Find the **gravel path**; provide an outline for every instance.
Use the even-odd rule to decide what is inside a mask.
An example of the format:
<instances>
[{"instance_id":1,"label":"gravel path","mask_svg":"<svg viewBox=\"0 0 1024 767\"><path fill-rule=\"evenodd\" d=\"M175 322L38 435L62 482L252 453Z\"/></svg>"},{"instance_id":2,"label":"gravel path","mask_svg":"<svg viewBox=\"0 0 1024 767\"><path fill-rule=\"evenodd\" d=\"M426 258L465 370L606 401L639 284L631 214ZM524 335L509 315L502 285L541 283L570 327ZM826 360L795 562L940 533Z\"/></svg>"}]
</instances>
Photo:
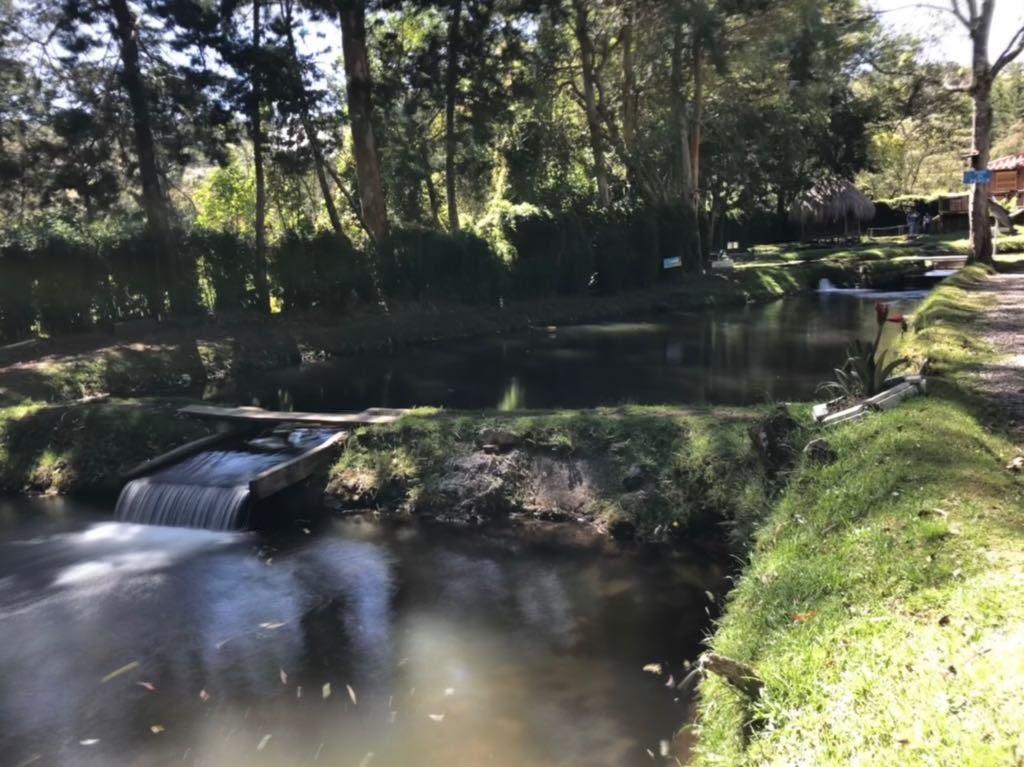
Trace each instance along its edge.
<instances>
[{"instance_id":1,"label":"gravel path","mask_svg":"<svg viewBox=\"0 0 1024 767\"><path fill-rule=\"evenodd\" d=\"M994 296L996 304L981 317L980 324L983 338L992 343L1002 358L996 362L985 366L981 376L979 389L999 405L1005 414L1013 438L1019 444L1024 443L1024 274L1005 274L991 277L986 284L985 293Z\"/></svg>"}]
</instances>

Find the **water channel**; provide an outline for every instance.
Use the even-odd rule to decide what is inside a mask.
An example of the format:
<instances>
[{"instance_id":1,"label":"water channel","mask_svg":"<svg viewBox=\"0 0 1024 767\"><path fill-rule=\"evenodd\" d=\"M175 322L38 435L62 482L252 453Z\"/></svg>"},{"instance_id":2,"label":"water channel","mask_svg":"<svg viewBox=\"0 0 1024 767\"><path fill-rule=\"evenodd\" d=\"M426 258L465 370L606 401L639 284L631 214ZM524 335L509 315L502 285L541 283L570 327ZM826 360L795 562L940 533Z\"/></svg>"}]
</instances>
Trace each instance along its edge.
<instances>
[{"instance_id":1,"label":"water channel","mask_svg":"<svg viewBox=\"0 0 1024 767\"><path fill-rule=\"evenodd\" d=\"M110 522L110 511L54 499L0 499L0 750L4 764L103 766L208 765L212 767L251 765L447 765L649 765L669 744L687 713L688 696L665 683L682 679L683 661L696 655L708 621L709 593L720 594L725 587L723 567L694 552L618 548L566 526L538 531L387 526L369 521L333 520L284 538ZM642 670L649 663L664 664L662 676Z\"/></svg>"},{"instance_id":2,"label":"water channel","mask_svg":"<svg viewBox=\"0 0 1024 767\"><path fill-rule=\"evenodd\" d=\"M572 408L624 404L747 404L783 400L810 400L820 382L831 377L832 369L842 363L846 346L855 338L872 339L875 332L874 302L889 301L895 312L908 312L925 294L924 290L887 293L868 291L838 291L742 307L726 307L631 321L544 328L503 336L427 344L391 354L368 354L338 358L237 380L213 398L276 409L330 411L378 406L403 407L427 405L469 409Z\"/></svg>"},{"instance_id":3,"label":"water channel","mask_svg":"<svg viewBox=\"0 0 1024 767\"><path fill-rule=\"evenodd\" d=\"M473 530L315 516L310 508L290 507L291 532L229 533L113 522L112 508L56 499L0 498L0 753L4 764L106 767L286 765L435 766L671 765L686 758L686 741L673 735L688 716L689 692L678 688L686 661L697 656L717 600L726 588L727 563L703 550L625 548L568 526ZM338 359L236 382L235 400L295 409L345 409L365 406L568 407L638 402L741 403L810 398L853 338L874 336L874 301L891 300L894 311L909 311L922 294L836 293L766 305L636 321L547 329L508 337L432 345L397 355ZM663 674L643 670L658 663Z\"/></svg>"}]
</instances>

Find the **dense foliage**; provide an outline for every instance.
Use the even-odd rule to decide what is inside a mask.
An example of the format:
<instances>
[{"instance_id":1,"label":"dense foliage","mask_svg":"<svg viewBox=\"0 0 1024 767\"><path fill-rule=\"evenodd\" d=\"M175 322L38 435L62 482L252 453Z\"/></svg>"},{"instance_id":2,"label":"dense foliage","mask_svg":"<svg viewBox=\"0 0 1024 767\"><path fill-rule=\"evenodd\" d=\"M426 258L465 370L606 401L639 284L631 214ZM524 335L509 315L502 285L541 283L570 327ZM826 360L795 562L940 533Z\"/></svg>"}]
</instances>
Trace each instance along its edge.
<instances>
[{"instance_id":1,"label":"dense foliage","mask_svg":"<svg viewBox=\"0 0 1024 767\"><path fill-rule=\"evenodd\" d=\"M44 329L69 329L110 318L241 308L348 308L353 302L435 298L468 300L642 287L658 279L663 258L679 258L685 270L699 270L728 241L779 240L795 234L788 213L794 200L822 177L855 177L880 196L926 191L952 172L931 170L929 158L954 156L969 115L964 98L942 87L952 68L927 62L913 39L893 36L861 0L281 0L133 0L0 0L0 231L4 336L18 337L40 322ZM1017 136L1024 101L1021 68L1009 67L993 89L997 139Z\"/></svg>"}]
</instances>

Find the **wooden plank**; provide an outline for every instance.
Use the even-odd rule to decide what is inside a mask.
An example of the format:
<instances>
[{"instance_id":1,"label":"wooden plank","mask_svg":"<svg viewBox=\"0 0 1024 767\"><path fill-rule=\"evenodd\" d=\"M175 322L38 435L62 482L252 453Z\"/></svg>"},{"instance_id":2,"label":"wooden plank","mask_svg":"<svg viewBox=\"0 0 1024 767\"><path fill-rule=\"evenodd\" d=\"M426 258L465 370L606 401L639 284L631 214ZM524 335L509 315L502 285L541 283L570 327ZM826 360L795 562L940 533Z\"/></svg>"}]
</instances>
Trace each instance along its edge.
<instances>
[{"instance_id":1,"label":"wooden plank","mask_svg":"<svg viewBox=\"0 0 1024 767\"><path fill-rule=\"evenodd\" d=\"M255 499L263 499L305 479L315 472L322 461L329 457L328 451L348 438L348 432L337 432L313 448L299 456L266 470L252 479L249 484L251 496Z\"/></svg>"},{"instance_id":2,"label":"wooden plank","mask_svg":"<svg viewBox=\"0 0 1024 767\"><path fill-rule=\"evenodd\" d=\"M887 410L895 406L900 402L905 399L919 394L919 387L914 383L905 381L885 391L866 400L865 404L869 407L880 410Z\"/></svg>"},{"instance_id":3,"label":"wooden plank","mask_svg":"<svg viewBox=\"0 0 1024 767\"><path fill-rule=\"evenodd\" d=\"M235 436L236 432L229 430L225 430L196 439L139 464L122 475L122 479L130 480L149 473L205 449L230 437Z\"/></svg>"},{"instance_id":4,"label":"wooden plank","mask_svg":"<svg viewBox=\"0 0 1024 767\"><path fill-rule=\"evenodd\" d=\"M409 411L404 409L372 408L359 412L325 413L271 411L256 407L221 407L201 405L191 405L179 409L180 413L196 417L235 421L274 423L297 423L330 426L347 426L391 423L399 419Z\"/></svg>"},{"instance_id":5,"label":"wooden plank","mask_svg":"<svg viewBox=\"0 0 1024 767\"><path fill-rule=\"evenodd\" d=\"M863 405L857 405L827 416L821 423L825 426L830 426L853 420L858 420L866 415L868 409Z\"/></svg>"}]
</instances>

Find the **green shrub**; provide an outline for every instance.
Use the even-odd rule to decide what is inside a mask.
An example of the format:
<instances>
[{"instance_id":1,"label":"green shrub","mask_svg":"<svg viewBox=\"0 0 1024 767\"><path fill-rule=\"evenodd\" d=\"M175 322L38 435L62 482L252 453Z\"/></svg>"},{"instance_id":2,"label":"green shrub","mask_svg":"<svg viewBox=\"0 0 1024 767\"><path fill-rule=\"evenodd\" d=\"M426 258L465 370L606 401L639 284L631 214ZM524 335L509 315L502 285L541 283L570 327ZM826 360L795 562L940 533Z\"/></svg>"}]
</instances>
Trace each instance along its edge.
<instances>
[{"instance_id":1,"label":"green shrub","mask_svg":"<svg viewBox=\"0 0 1024 767\"><path fill-rule=\"evenodd\" d=\"M105 291L106 272L95 250L87 245L57 236L51 236L42 241L33 254L33 267L37 276L35 287L35 298L41 327L48 332L65 332L84 329L93 324L96 308L102 301Z\"/></svg>"},{"instance_id":2,"label":"green shrub","mask_svg":"<svg viewBox=\"0 0 1024 767\"><path fill-rule=\"evenodd\" d=\"M235 311L254 308L257 300L254 288L254 273L256 265L254 245L244 238L227 233L204 230L196 230L187 237L190 254L200 265L201 272L212 291L212 308L218 311Z\"/></svg>"},{"instance_id":3,"label":"green shrub","mask_svg":"<svg viewBox=\"0 0 1024 767\"><path fill-rule=\"evenodd\" d=\"M419 227L409 227L394 230L388 240L378 249L384 293L390 297L406 299L455 300L470 304L493 302L503 295L507 279L506 266L486 241L474 234L467 232L448 233Z\"/></svg>"},{"instance_id":4,"label":"green shrub","mask_svg":"<svg viewBox=\"0 0 1024 767\"><path fill-rule=\"evenodd\" d=\"M321 309L334 313L344 313L358 297L368 301L373 293L361 256L350 244L344 244L332 232L321 232L307 238L291 232L286 234L272 251L272 270L285 310Z\"/></svg>"},{"instance_id":5,"label":"green shrub","mask_svg":"<svg viewBox=\"0 0 1024 767\"><path fill-rule=\"evenodd\" d=\"M7 342L15 341L26 337L30 334L35 317L32 301L33 273L30 254L22 245L14 243L0 249L0 340Z\"/></svg>"}]
</instances>

